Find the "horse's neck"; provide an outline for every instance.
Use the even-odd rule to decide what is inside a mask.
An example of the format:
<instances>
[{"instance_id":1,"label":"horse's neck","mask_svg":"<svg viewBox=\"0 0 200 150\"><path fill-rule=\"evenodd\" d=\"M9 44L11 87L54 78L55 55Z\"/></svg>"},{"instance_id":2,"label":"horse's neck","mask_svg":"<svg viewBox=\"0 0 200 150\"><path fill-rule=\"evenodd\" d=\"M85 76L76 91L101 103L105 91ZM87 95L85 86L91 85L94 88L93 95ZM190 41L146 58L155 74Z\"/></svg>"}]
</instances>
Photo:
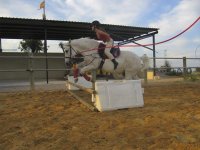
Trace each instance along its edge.
<instances>
[{"instance_id":1,"label":"horse's neck","mask_svg":"<svg viewBox=\"0 0 200 150\"><path fill-rule=\"evenodd\" d=\"M78 52L83 53L87 53L88 56L88 53L94 53L95 50L96 52L99 44L97 41L90 39L81 39L83 40L79 39L81 40L74 41L73 46L74 44L74 47Z\"/></svg>"}]
</instances>

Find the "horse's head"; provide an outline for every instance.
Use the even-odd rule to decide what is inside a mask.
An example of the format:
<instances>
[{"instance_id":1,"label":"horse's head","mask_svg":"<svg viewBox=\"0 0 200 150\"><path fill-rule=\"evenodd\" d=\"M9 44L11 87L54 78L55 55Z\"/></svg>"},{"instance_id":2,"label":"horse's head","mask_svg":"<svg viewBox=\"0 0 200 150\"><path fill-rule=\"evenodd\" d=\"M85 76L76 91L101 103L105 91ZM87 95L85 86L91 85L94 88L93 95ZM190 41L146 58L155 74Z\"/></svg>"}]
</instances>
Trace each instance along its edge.
<instances>
[{"instance_id":1,"label":"horse's head","mask_svg":"<svg viewBox=\"0 0 200 150\"><path fill-rule=\"evenodd\" d=\"M90 50L96 48L97 48L99 44L97 40L86 38L82 38L78 39L75 39L65 43L61 43L58 45L62 48L65 55L65 62L67 69L71 68L73 64L82 62L83 61L84 61L83 57L86 55L91 55L89 54L94 53L96 52Z\"/></svg>"},{"instance_id":2,"label":"horse's head","mask_svg":"<svg viewBox=\"0 0 200 150\"><path fill-rule=\"evenodd\" d=\"M64 43L61 42L59 45L63 50L65 57L65 63L67 68L71 68L73 64L78 63L79 63L84 60L83 59L83 58L81 54L77 49L75 45L74 47L71 41L68 42Z\"/></svg>"}]
</instances>

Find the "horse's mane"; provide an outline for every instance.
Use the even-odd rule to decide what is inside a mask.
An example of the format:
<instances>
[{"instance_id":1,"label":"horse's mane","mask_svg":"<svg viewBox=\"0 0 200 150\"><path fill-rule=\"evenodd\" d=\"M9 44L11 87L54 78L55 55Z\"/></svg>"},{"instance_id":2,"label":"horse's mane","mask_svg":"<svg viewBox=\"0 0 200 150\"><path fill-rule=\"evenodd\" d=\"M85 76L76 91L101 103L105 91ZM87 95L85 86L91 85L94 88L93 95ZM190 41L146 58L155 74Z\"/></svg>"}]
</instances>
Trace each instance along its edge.
<instances>
[{"instance_id":1,"label":"horse's mane","mask_svg":"<svg viewBox=\"0 0 200 150\"><path fill-rule=\"evenodd\" d=\"M78 46L79 45L80 47L80 45L85 48L89 46L92 46L89 48L94 48L94 44L95 46L99 44L99 42L97 40L86 37L83 38L75 39L71 41L72 44Z\"/></svg>"},{"instance_id":2,"label":"horse's mane","mask_svg":"<svg viewBox=\"0 0 200 150\"><path fill-rule=\"evenodd\" d=\"M97 40L89 38L90 37L82 37L82 38L71 40L73 41L80 42L84 41L82 42L99 42Z\"/></svg>"}]
</instances>

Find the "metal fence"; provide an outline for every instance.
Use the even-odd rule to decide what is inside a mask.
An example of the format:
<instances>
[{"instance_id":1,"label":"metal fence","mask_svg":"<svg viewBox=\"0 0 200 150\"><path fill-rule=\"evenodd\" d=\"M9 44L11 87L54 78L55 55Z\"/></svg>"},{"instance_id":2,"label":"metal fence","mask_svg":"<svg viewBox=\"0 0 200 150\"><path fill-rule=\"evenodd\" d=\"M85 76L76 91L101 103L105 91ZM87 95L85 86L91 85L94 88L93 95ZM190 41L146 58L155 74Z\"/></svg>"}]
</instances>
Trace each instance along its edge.
<instances>
[{"instance_id":1,"label":"metal fence","mask_svg":"<svg viewBox=\"0 0 200 150\"><path fill-rule=\"evenodd\" d=\"M197 63L195 67L193 62L192 66L193 65L192 67L190 63L190 65L188 65L188 61L194 60L198 60L200 61L200 58L190 58L184 57L180 58L176 57L173 58L169 57L156 57L155 59L157 60L164 60L166 61L171 60L175 60L176 62L176 64L175 64L176 66L174 67L170 65L169 67L164 66L164 63L162 67L150 67L153 71L154 69L154 75L156 75L156 71L158 71L168 69L176 69L180 70L183 74L184 75L185 75L189 72L193 72L191 71L197 68L200 68L200 63L198 65ZM153 57L152 57L149 59L154 59ZM177 63L177 62L179 59L179 63Z\"/></svg>"},{"instance_id":2,"label":"metal fence","mask_svg":"<svg viewBox=\"0 0 200 150\"><path fill-rule=\"evenodd\" d=\"M63 59L63 64L64 62L64 56L60 57L62 56L34 56L31 54L28 56L0 56L0 60L3 59L14 59L12 58L19 59L27 59L28 61L28 68L21 69L15 68L17 69L1 69L0 67L0 73L3 72L29 72L29 76L30 88L32 90L36 89L35 88L34 72L42 71L46 71L47 77L46 75L47 82L48 84L48 72L51 71L63 71L70 70L72 69L60 68L53 68L49 69L48 66L49 68L48 64L46 64L46 68L41 68L37 69L33 67L33 60L42 59ZM163 70L164 69L169 69L167 68L174 69L178 69L178 68L183 70L183 74L185 75L186 73L187 75L188 69L196 68L200 68L198 66L192 67L190 66L189 68L187 65L187 61L190 60L200 60L200 58L185 58L187 57L179 58L161 58L156 57L158 58L149 58L152 59L160 60L162 59L167 60L171 59L176 60L181 60L182 62L182 66L172 67L162 67ZM154 68L152 67L150 68L154 70L154 75L156 75L156 70L161 69L160 67L158 67Z\"/></svg>"}]
</instances>

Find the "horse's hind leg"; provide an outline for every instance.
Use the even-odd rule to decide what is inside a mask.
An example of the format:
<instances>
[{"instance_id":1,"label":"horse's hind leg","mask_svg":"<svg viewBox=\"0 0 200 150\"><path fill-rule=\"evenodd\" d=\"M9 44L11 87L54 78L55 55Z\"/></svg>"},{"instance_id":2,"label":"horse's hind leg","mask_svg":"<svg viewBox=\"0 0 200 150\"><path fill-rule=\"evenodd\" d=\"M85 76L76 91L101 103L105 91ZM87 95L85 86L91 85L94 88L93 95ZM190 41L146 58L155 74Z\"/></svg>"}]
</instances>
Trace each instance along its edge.
<instances>
[{"instance_id":1,"label":"horse's hind leg","mask_svg":"<svg viewBox=\"0 0 200 150\"><path fill-rule=\"evenodd\" d=\"M127 80L131 80L132 78L132 72L128 70L125 70L125 79Z\"/></svg>"},{"instance_id":2,"label":"horse's hind leg","mask_svg":"<svg viewBox=\"0 0 200 150\"><path fill-rule=\"evenodd\" d=\"M133 81L134 80L138 80L139 78L136 74L132 76Z\"/></svg>"},{"instance_id":3,"label":"horse's hind leg","mask_svg":"<svg viewBox=\"0 0 200 150\"><path fill-rule=\"evenodd\" d=\"M112 74L115 80L116 79L124 79L124 77L122 73L114 73L116 72L112 73Z\"/></svg>"},{"instance_id":4,"label":"horse's hind leg","mask_svg":"<svg viewBox=\"0 0 200 150\"><path fill-rule=\"evenodd\" d=\"M125 70L125 79L128 80L135 80L139 79L139 76L138 78L137 73L129 70Z\"/></svg>"},{"instance_id":5,"label":"horse's hind leg","mask_svg":"<svg viewBox=\"0 0 200 150\"><path fill-rule=\"evenodd\" d=\"M145 76L145 71L138 71L137 76L140 78L144 78Z\"/></svg>"}]
</instances>

